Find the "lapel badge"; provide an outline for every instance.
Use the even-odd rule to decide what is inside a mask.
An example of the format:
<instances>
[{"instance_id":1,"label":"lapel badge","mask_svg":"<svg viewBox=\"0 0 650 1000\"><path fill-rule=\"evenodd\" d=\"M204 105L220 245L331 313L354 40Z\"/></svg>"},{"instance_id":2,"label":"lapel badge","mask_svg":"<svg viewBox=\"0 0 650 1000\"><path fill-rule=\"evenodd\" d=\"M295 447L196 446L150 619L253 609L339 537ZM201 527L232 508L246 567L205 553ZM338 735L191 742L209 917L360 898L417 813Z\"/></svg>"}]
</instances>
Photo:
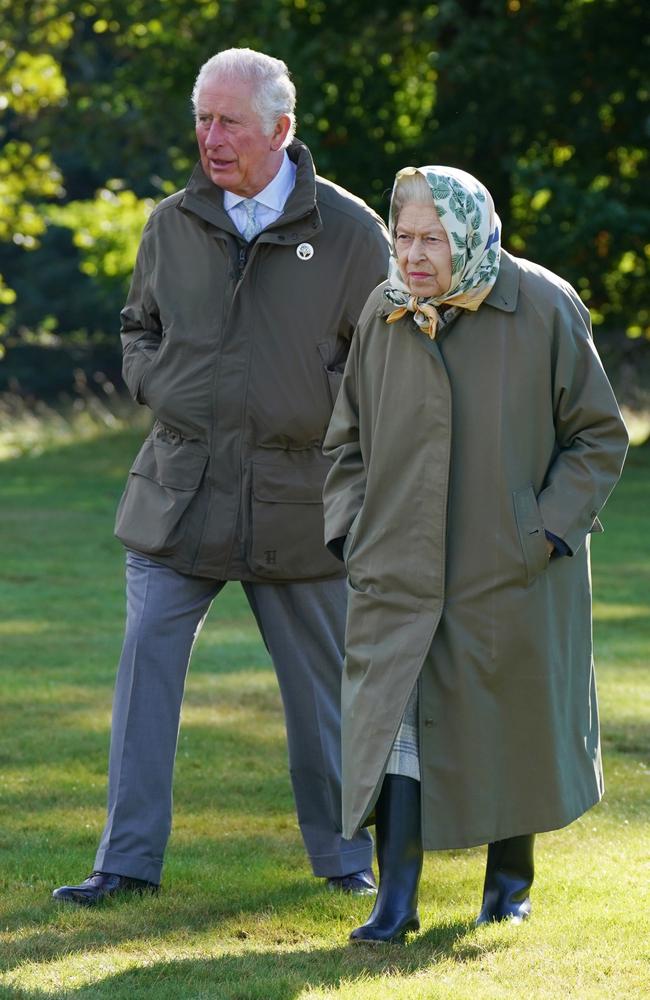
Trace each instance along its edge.
<instances>
[{"instance_id":1,"label":"lapel badge","mask_svg":"<svg viewBox=\"0 0 650 1000\"><path fill-rule=\"evenodd\" d=\"M296 250L296 254L300 260L306 261L312 258L314 254L314 248L310 243L306 242L302 242L297 246Z\"/></svg>"}]
</instances>

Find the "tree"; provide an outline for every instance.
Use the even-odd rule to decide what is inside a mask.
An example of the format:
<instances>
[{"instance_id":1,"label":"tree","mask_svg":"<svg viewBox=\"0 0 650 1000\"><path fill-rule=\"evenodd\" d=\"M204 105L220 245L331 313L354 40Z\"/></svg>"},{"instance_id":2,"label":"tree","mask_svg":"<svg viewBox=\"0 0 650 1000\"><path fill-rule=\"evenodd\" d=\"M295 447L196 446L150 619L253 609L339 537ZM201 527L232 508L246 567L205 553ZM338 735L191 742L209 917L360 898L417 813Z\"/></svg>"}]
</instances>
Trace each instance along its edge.
<instances>
[{"instance_id":1,"label":"tree","mask_svg":"<svg viewBox=\"0 0 650 1000\"><path fill-rule=\"evenodd\" d=\"M445 0L399 4L363 0L85 0L72 6L62 0L0 0L0 103L5 107L0 160L0 269L9 278L0 287L0 300L11 343L35 335L71 342L116 342L115 329L142 224L153 201L184 183L196 157L189 97L198 66L218 48L247 44L286 59L298 87L299 135L311 146L320 172L360 194L385 215L394 171L408 163L450 162L476 173L493 192L503 222L505 245L562 273L578 288L598 325L650 339L650 315L643 288L648 273L650 205L645 128L650 87L644 69L648 38L643 0Z\"/></svg>"}]
</instances>

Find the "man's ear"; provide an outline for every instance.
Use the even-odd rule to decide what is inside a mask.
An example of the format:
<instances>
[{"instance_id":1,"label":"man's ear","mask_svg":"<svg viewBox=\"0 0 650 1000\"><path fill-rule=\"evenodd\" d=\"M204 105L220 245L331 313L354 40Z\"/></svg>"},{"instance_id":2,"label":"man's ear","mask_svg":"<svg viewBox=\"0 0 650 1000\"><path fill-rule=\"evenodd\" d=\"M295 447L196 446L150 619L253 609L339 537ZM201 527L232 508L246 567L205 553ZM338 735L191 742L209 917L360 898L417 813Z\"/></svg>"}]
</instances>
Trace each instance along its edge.
<instances>
[{"instance_id":1,"label":"man's ear","mask_svg":"<svg viewBox=\"0 0 650 1000\"><path fill-rule=\"evenodd\" d=\"M282 147L290 128L291 122L288 115L283 114L278 119L270 138L270 146L271 150L276 151Z\"/></svg>"}]
</instances>

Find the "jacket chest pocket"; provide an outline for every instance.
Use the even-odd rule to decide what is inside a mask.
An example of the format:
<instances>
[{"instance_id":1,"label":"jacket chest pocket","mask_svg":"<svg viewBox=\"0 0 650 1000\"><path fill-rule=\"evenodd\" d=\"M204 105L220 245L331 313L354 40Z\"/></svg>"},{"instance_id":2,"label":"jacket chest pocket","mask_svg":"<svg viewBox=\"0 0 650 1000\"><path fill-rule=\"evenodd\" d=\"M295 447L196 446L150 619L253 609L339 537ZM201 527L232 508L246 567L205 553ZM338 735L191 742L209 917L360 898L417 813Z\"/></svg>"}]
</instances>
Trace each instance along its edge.
<instances>
[{"instance_id":1,"label":"jacket chest pocket","mask_svg":"<svg viewBox=\"0 0 650 1000\"><path fill-rule=\"evenodd\" d=\"M251 570L260 577L289 580L326 578L343 575L341 563L325 548L322 494L325 469L321 464L305 463L305 468L298 465L271 465L253 463L250 493L247 561Z\"/></svg>"},{"instance_id":2,"label":"jacket chest pocket","mask_svg":"<svg viewBox=\"0 0 650 1000\"><path fill-rule=\"evenodd\" d=\"M172 437L159 437L154 434L146 439L131 468L126 487L117 511L115 533L125 546L152 555L169 555L182 537L182 517L200 488L208 458L207 450L201 443L185 440L176 435Z\"/></svg>"}]
</instances>

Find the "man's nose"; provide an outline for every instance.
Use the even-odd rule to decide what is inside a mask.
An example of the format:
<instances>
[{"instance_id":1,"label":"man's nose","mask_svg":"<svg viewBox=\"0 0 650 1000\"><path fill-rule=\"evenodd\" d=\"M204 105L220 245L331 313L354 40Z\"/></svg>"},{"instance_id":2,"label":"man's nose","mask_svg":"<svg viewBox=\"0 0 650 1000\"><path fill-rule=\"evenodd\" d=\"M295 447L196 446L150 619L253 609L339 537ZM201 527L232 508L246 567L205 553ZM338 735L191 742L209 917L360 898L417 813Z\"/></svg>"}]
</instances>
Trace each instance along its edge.
<instances>
[{"instance_id":1,"label":"man's nose","mask_svg":"<svg viewBox=\"0 0 650 1000\"><path fill-rule=\"evenodd\" d=\"M220 123L213 119L205 139L206 146L215 147L221 144L223 135L223 128Z\"/></svg>"}]
</instances>

